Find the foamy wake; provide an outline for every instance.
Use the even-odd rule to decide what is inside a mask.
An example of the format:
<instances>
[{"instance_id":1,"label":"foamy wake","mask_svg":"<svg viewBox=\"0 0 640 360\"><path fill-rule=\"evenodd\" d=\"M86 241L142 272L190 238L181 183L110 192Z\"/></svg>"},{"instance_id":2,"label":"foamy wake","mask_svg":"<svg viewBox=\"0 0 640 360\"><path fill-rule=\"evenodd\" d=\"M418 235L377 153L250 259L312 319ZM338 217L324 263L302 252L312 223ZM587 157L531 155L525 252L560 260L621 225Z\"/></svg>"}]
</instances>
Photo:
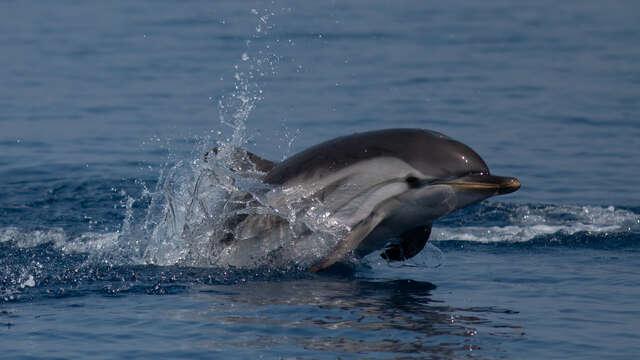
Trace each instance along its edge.
<instances>
[{"instance_id":1,"label":"foamy wake","mask_svg":"<svg viewBox=\"0 0 640 360\"><path fill-rule=\"evenodd\" d=\"M430 239L439 241L456 240L482 242L525 242L539 236L558 234L572 235L579 232L586 232L592 234L603 234L623 232L640 232L640 216L630 211L613 207L558 205L538 206L522 205L514 208L509 216L508 224L501 226L468 226L442 227L435 225ZM477 216L483 216L481 212Z\"/></svg>"}]
</instances>

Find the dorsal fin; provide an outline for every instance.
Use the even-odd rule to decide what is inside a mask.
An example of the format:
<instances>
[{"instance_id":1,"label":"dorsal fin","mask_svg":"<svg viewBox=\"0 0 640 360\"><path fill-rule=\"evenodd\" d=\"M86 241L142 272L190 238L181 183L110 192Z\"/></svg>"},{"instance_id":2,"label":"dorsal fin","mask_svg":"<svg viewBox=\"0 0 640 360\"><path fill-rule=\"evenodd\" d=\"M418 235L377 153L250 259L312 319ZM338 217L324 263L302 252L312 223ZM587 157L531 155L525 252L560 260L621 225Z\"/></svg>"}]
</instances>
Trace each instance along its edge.
<instances>
[{"instance_id":1,"label":"dorsal fin","mask_svg":"<svg viewBox=\"0 0 640 360\"><path fill-rule=\"evenodd\" d=\"M246 156L242 156L240 160L244 163L238 165L241 169L248 167L255 167L255 170L266 173L272 170L278 163L263 158L251 152L238 149L236 150ZM214 147L211 151L204 153L204 160L208 161L211 153L218 155L218 147Z\"/></svg>"},{"instance_id":2,"label":"dorsal fin","mask_svg":"<svg viewBox=\"0 0 640 360\"><path fill-rule=\"evenodd\" d=\"M256 169L257 170L261 172L266 172L264 173L271 171L277 164L278 163L263 158L251 152L246 151L246 153L250 161L255 165Z\"/></svg>"},{"instance_id":3,"label":"dorsal fin","mask_svg":"<svg viewBox=\"0 0 640 360\"><path fill-rule=\"evenodd\" d=\"M401 241L388 246L381 256L383 258L390 261L401 261L412 258L422 250L426 244L431 232L431 223L426 225L417 227L401 234Z\"/></svg>"}]
</instances>

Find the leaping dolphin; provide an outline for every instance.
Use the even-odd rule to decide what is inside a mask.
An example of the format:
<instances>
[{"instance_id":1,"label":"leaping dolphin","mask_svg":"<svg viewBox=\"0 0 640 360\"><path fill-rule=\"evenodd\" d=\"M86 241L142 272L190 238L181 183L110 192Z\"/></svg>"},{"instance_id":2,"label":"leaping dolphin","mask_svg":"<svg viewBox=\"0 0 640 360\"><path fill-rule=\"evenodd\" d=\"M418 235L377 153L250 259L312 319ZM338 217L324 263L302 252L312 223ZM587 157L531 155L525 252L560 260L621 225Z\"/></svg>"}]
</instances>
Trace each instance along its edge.
<instances>
[{"instance_id":1,"label":"leaping dolphin","mask_svg":"<svg viewBox=\"0 0 640 360\"><path fill-rule=\"evenodd\" d=\"M256 170L266 173L262 181L282 189L297 189L296 195L315 200L331 218L346 226L346 234L332 249L309 267L309 271L315 272L328 268L351 253L361 257L378 250L384 250L381 256L391 261L400 261L417 255L426 244L435 220L456 210L496 195L511 193L519 189L520 183L516 178L491 175L488 167L481 157L469 147L438 132L419 129L387 129L344 136L316 145L294 155L279 163L271 162L248 152L246 158ZM273 230L276 223L283 223L270 216L245 216L237 220L235 237L255 239ZM285 207L291 198L280 196L270 202L275 209ZM392 238L400 241L389 243Z\"/></svg>"}]
</instances>

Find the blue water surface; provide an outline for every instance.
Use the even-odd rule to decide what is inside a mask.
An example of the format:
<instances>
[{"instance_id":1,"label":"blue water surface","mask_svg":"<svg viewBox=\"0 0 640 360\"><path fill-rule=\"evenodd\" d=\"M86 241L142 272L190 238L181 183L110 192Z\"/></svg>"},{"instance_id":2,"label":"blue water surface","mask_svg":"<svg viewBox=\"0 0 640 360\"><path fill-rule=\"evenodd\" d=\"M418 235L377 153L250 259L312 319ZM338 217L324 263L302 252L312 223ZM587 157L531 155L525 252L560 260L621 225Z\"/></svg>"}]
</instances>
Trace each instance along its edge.
<instances>
[{"instance_id":1,"label":"blue water surface","mask_svg":"<svg viewBox=\"0 0 640 360\"><path fill-rule=\"evenodd\" d=\"M539 359L543 358L630 359L640 352L640 192L637 187L640 176L640 3L631 0L516 3L498 0L478 2L372 1L327 2L190 0L142 2L114 1L0 2L0 354L12 359L230 358L316 358ZM152 247L158 259L171 259L181 246L159 230L158 200L190 196L194 181L188 175L211 146L232 143L276 161L324 140L355 132L394 127L412 127L438 130L472 147L485 159L494 174L519 177L522 189L453 213L435 224L428 248L402 265L371 259L313 275L299 268L219 269L179 262L142 260Z\"/></svg>"}]
</instances>

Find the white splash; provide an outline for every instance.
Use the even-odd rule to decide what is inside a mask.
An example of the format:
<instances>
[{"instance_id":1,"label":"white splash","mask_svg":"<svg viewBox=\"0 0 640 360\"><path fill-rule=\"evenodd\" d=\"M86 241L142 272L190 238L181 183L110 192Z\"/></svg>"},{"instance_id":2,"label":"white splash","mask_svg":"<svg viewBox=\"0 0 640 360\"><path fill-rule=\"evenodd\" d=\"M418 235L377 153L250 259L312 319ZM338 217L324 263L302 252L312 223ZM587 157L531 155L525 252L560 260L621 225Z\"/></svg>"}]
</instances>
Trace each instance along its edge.
<instances>
[{"instance_id":1,"label":"white splash","mask_svg":"<svg viewBox=\"0 0 640 360\"><path fill-rule=\"evenodd\" d=\"M187 166L183 163L176 165L162 181L161 191L153 195L163 197L152 202L156 205L147 216L152 226L146 229L149 240L141 253L141 261L147 264L168 265L177 264L193 266L251 268L262 267L279 268L293 266L306 267L329 251L342 235L343 228L324 212L321 206L305 199L305 193L296 193L294 189L283 189L263 184L261 180L264 175L253 167L242 150L236 148L235 152L208 156L207 161L199 160ZM278 207L272 199L283 196L292 199L299 197L299 201L291 201L284 207Z\"/></svg>"}]
</instances>

